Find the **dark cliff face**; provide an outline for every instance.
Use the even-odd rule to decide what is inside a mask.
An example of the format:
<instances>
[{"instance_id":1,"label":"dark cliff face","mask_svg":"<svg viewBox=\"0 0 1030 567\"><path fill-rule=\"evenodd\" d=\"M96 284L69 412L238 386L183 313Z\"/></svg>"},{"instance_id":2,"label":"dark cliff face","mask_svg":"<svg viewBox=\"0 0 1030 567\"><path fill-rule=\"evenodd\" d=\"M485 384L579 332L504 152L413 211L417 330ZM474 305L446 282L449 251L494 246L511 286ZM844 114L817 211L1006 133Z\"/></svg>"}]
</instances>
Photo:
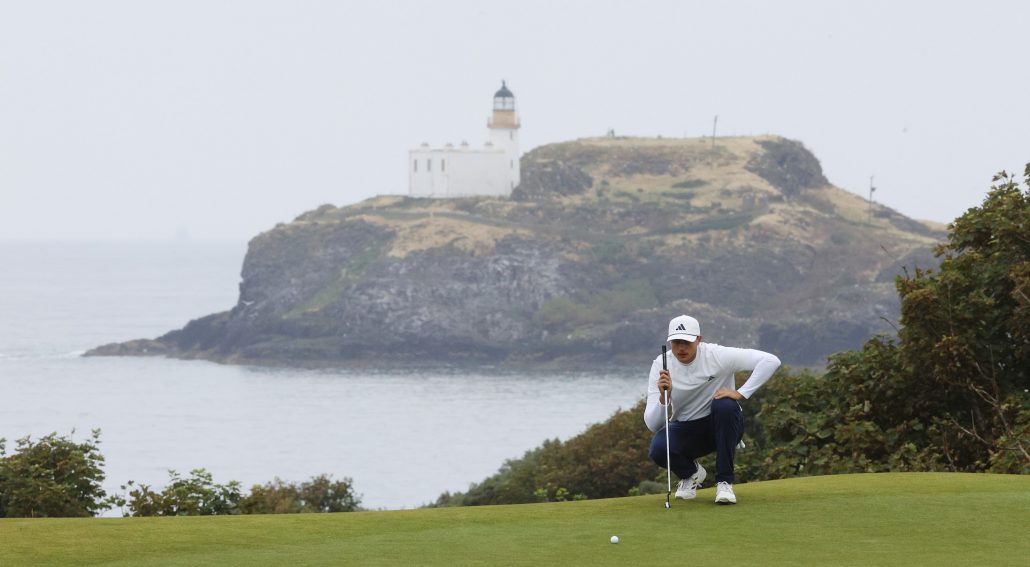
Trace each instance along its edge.
<instances>
[{"instance_id":1,"label":"dark cliff face","mask_svg":"<svg viewBox=\"0 0 1030 567\"><path fill-rule=\"evenodd\" d=\"M746 169L756 174L778 189L785 195L792 196L800 194L803 189L823 187L830 184L823 174L819 161L800 142L783 139L759 141L765 151L755 155L746 165Z\"/></svg>"},{"instance_id":2,"label":"dark cliff face","mask_svg":"<svg viewBox=\"0 0 1030 567\"><path fill-rule=\"evenodd\" d=\"M882 318L896 319L898 306L890 278L902 257L927 261L936 232L883 207L870 217L861 199L829 186L815 157L799 143L777 138L720 140L719 145L687 140L588 140L537 148L523 159L523 182L510 199L479 198L438 200L385 197L343 208L324 206L252 239L244 262L239 302L231 310L198 319L155 340L104 346L90 354L157 354L235 362L299 365L370 364L645 363L663 340L666 321L683 312L698 316L707 341L768 349L792 364L820 364L831 352L856 347L874 332L889 331Z\"/></svg>"},{"instance_id":3,"label":"dark cliff face","mask_svg":"<svg viewBox=\"0 0 1030 567\"><path fill-rule=\"evenodd\" d=\"M538 339L539 335L532 317L547 299L566 292L569 288L556 253L547 243L511 236L498 242L492 255L476 256L445 248L413 253L402 259L387 259L370 272L362 282L327 310L331 317L339 322L339 336L350 341L349 353L359 355L375 352L402 352L408 355L477 358L522 348Z\"/></svg>"},{"instance_id":4,"label":"dark cliff face","mask_svg":"<svg viewBox=\"0 0 1030 567\"><path fill-rule=\"evenodd\" d=\"M531 352L540 345L541 332L532 318L548 299L568 293L576 276L567 275L554 247L543 241L514 236L498 240L492 255L476 256L449 247L416 252L399 259L383 254L394 232L359 220L331 226L311 226L271 232L252 242L245 262L239 303L229 312L200 319L159 339L183 351L209 351L212 356L257 361L279 359L302 364L383 356L401 356L442 361L488 361L492 357Z\"/></svg>"}]
</instances>

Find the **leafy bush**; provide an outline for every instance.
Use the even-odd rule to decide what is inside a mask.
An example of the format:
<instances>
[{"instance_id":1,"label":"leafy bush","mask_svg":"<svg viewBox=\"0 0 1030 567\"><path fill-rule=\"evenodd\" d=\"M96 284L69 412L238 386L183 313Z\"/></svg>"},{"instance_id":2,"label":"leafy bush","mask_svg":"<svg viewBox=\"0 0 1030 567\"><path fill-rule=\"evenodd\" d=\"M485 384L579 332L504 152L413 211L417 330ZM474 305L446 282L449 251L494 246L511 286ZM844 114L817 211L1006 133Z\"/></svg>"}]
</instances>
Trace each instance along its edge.
<instances>
[{"instance_id":1,"label":"leafy bush","mask_svg":"<svg viewBox=\"0 0 1030 567\"><path fill-rule=\"evenodd\" d=\"M5 440L0 437L0 517L80 517L93 516L112 506L122 507L125 516L179 516L266 513L342 512L360 510L360 496L355 495L351 478L333 481L329 475L321 475L301 484L284 482L278 478L266 484L253 486L250 495L242 495L239 482L231 481L224 485L213 482L212 475L204 469L192 470L188 478L169 470L170 483L160 492L147 485L130 481L121 487L127 494L108 497L102 487L105 475L102 469L104 459L99 450L100 430L94 430L90 439L80 443L53 433L34 442L29 436L18 440L14 453L7 455Z\"/></svg>"},{"instance_id":2,"label":"leafy bush","mask_svg":"<svg viewBox=\"0 0 1030 567\"><path fill-rule=\"evenodd\" d=\"M745 408L757 405L755 416L746 427L748 446L746 450L738 452L737 471L740 480L765 480L809 475L916 470L936 470L933 445L929 441L929 430L918 414L926 408L906 395L913 386L898 379L897 344L879 336L867 342L861 350L841 353L832 357L827 372L820 376L807 371L791 374L789 370L779 372Z\"/></svg>"},{"instance_id":3,"label":"leafy bush","mask_svg":"<svg viewBox=\"0 0 1030 567\"><path fill-rule=\"evenodd\" d=\"M119 506L128 506L127 516L187 516L210 515L231 515L240 513L239 505L241 500L240 485L237 481L231 481L225 485L214 483L211 474L204 469L194 469L186 479L174 470L169 471L170 483L160 492L152 490L150 486L129 481L122 489L129 489L127 501L124 497L112 497L112 503Z\"/></svg>"},{"instance_id":4,"label":"leafy bush","mask_svg":"<svg viewBox=\"0 0 1030 567\"><path fill-rule=\"evenodd\" d=\"M99 450L100 430L93 430L89 440L77 444L70 438L52 433L35 441L28 437L17 440L15 452L7 456L4 438L0 440L0 517L89 517L106 508L102 483L105 477L102 467L104 459Z\"/></svg>"},{"instance_id":5,"label":"leafy bush","mask_svg":"<svg viewBox=\"0 0 1030 567\"><path fill-rule=\"evenodd\" d=\"M937 273L919 270L912 276L898 278L897 286L902 299L900 360L905 372L919 380L924 394L932 401L942 463L955 470L984 470L996 464L995 472L1017 472L1030 466L1030 439L1025 434L1026 419L1020 417L1030 410L1030 254L1030 163L1025 170L1026 189L1021 189L1012 177L1002 172L981 206L973 208L951 223L948 241L937 249L943 259Z\"/></svg>"},{"instance_id":6,"label":"leafy bush","mask_svg":"<svg viewBox=\"0 0 1030 567\"><path fill-rule=\"evenodd\" d=\"M360 496L354 495L352 479L348 478L338 481L332 481L330 476L322 474L302 483L287 483L278 478L263 485L253 485L250 494L240 501L240 511L244 514L267 514L329 512L348 512L360 510Z\"/></svg>"},{"instance_id":7,"label":"leafy bush","mask_svg":"<svg viewBox=\"0 0 1030 567\"><path fill-rule=\"evenodd\" d=\"M223 485L213 482L212 475L204 469L195 469L185 478L175 471L169 471L170 483L159 492L144 484L137 485L131 481L121 488L128 491L128 497L117 497L110 499L113 504L128 508L125 516L177 516L338 512L347 512L360 510L360 496L355 495L351 478L333 482L330 475L319 475L304 483L289 483L277 478L263 485L254 485L248 495L244 496L236 480Z\"/></svg>"}]
</instances>

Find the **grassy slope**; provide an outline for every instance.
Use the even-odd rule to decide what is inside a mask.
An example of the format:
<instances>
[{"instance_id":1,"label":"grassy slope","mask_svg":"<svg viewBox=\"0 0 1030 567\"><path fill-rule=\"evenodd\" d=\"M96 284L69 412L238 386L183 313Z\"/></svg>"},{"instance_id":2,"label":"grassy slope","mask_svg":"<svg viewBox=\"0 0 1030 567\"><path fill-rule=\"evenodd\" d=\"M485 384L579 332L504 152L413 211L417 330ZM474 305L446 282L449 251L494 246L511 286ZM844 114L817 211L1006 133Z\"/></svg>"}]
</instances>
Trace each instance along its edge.
<instances>
[{"instance_id":1,"label":"grassy slope","mask_svg":"<svg viewBox=\"0 0 1030 567\"><path fill-rule=\"evenodd\" d=\"M669 197L673 194L690 194L689 203L697 210L683 214L682 220L699 226L702 219L744 209L741 191L780 199L781 191L746 168L752 157L765 151L758 142L779 140L776 136L718 138L716 153L711 153L710 139L684 138L588 138L536 148L550 159L568 159L594 179L593 187L580 193L556 198L555 202L570 208L599 205L603 192L606 209L631 208L643 202L682 208L685 201ZM355 218L395 228L402 237L396 238L388 255L401 258L408 253L452 244L469 252L489 253L498 239L510 234L526 235L554 229L548 221L537 225L508 223L503 220L512 209L536 207L537 203L518 203L505 199L477 199L494 204L469 213L463 199L421 199L410 202L396 196L381 196L350 206L305 214L306 221L333 222ZM853 230L857 241L876 235L880 240L894 242L905 251L913 246L930 247L936 239L898 229L883 217L870 217L866 198L829 185L804 192L831 207L833 213L819 212L803 199L763 204L753 218L745 218L742 224L761 225L771 231L819 246L834 232ZM669 172L659 174L627 173L623 169L648 158L668 159L672 166ZM674 247L694 242L717 228L674 234L660 234L660 241ZM704 181L699 187L678 190L674 184L687 180ZM719 202L722 212L714 213L703 209ZM583 235L589 241L597 235Z\"/></svg>"},{"instance_id":2,"label":"grassy slope","mask_svg":"<svg viewBox=\"0 0 1030 567\"><path fill-rule=\"evenodd\" d=\"M169 518L0 520L0 565L90 564L181 565L467 564L555 564L598 565L611 564L768 565L1024 565L1030 554L1030 542L1025 533L1030 521L1030 477L934 473L818 477L738 485L739 505L727 507L713 505L714 490L702 489L696 502L676 501L671 510L664 510L664 495L565 503L318 515ZM618 545L609 544L611 534L622 538Z\"/></svg>"}]
</instances>

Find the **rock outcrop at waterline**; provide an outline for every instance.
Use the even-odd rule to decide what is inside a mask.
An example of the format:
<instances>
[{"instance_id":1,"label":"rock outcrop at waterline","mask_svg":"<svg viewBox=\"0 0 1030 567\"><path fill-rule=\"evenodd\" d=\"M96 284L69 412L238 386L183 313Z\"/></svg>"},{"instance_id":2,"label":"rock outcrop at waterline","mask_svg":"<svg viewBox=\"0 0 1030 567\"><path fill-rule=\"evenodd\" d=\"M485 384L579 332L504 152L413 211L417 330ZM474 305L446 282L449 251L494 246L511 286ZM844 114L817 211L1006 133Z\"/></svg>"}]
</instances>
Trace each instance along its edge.
<instances>
[{"instance_id":1,"label":"rock outcrop at waterline","mask_svg":"<svg viewBox=\"0 0 1030 567\"><path fill-rule=\"evenodd\" d=\"M944 233L828 184L815 157L798 142L770 136L711 140L618 138L587 139L536 148L523 158L522 184L509 199L473 198L438 200L383 196L342 208L326 205L253 238L243 262L239 301L231 310L203 317L159 338L97 347L87 355L158 355L244 363L291 365L418 364L511 364L644 363L663 341L667 318L685 312L699 317L707 341L769 349L794 365L818 365L832 352L856 347L875 332L890 332L899 308L891 279L905 266L933 264L931 247Z\"/></svg>"}]
</instances>

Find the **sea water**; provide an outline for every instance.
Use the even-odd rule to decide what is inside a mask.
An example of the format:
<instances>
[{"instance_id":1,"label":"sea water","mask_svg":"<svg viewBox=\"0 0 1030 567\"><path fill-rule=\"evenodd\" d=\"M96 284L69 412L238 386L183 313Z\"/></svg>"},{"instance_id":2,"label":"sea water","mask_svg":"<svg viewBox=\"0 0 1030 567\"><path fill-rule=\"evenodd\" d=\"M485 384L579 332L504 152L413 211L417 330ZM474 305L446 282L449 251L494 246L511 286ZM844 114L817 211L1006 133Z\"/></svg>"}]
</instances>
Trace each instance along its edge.
<instances>
[{"instance_id":1,"label":"sea water","mask_svg":"<svg viewBox=\"0 0 1030 567\"><path fill-rule=\"evenodd\" d=\"M406 509L433 502L443 491L458 492L496 472L507 459L518 458L548 439L566 439L636 403L643 395L650 356L642 352L640 372L608 370L602 366L563 373L516 371L504 367L421 371L269 368L150 357L81 357L84 351L104 343L156 337L201 316L231 308L236 303L244 243L0 243L0 433L11 453L16 439L56 432L82 442L99 427L109 494L130 480L160 488L168 482L168 470L208 469L216 482L240 481L245 489L277 478L298 483L320 474L351 478L366 509Z\"/></svg>"}]
</instances>

